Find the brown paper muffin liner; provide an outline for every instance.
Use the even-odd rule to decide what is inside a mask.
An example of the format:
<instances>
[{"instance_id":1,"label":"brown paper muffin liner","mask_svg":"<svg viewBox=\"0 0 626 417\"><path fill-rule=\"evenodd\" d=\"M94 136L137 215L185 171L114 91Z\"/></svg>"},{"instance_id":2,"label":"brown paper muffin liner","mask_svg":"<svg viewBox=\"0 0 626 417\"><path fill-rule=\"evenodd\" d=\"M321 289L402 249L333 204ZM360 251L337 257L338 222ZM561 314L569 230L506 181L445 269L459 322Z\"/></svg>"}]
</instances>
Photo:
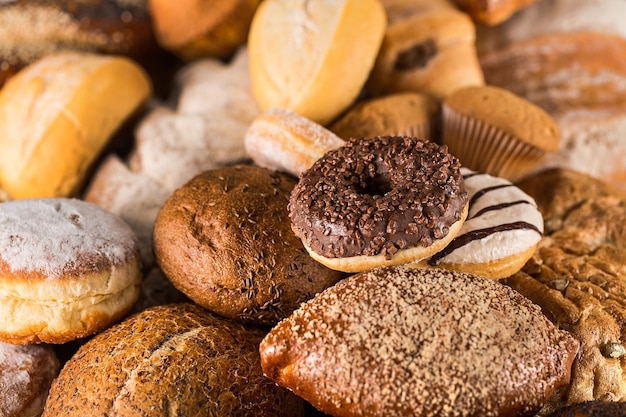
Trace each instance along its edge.
<instances>
[{"instance_id":1,"label":"brown paper muffin liner","mask_svg":"<svg viewBox=\"0 0 626 417\"><path fill-rule=\"evenodd\" d=\"M459 158L462 165L472 169L515 182L530 173L542 160L545 156L545 151L524 142L518 138L510 135L495 127L484 122L459 113L444 105L443 110L443 124L442 143L448 146L449 152Z\"/></svg>"},{"instance_id":2,"label":"brown paper muffin liner","mask_svg":"<svg viewBox=\"0 0 626 417\"><path fill-rule=\"evenodd\" d=\"M425 121L423 123L407 127L402 129L398 129L397 135L402 136L409 136L427 140L431 141L435 141L434 134L434 124L430 121Z\"/></svg>"}]
</instances>

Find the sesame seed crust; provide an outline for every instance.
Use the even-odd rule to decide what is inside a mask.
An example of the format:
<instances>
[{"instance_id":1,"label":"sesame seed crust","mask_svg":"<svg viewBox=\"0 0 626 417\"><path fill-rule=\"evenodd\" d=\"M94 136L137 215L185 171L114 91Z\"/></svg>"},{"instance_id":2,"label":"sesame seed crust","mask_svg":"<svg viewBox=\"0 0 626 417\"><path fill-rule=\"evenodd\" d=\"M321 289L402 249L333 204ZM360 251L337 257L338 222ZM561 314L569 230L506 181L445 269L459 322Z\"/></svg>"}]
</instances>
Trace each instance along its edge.
<instances>
[{"instance_id":1,"label":"sesame seed crust","mask_svg":"<svg viewBox=\"0 0 626 417\"><path fill-rule=\"evenodd\" d=\"M260 345L262 365L265 374L279 384L289 388L324 412L337 416L494 416L524 415L538 410L555 389L569 382L571 364L578 349L578 342L569 334L556 328L542 314L539 308L516 292L492 280L459 272L392 267L378 269L352 276L319 294L270 331Z\"/></svg>"},{"instance_id":2,"label":"sesame seed crust","mask_svg":"<svg viewBox=\"0 0 626 417\"><path fill-rule=\"evenodd\" d=\"M341 148L328 152L303 174L291 195L289 207L293 230L314 252L328 258L384 255L388 260L400 250L412 247L427 247L448 235L451 225L460 220L467 202L459 161L442 147L432 142L412 137L383 136L372 138L351 139Z\"/></svg>"}]
</instances>

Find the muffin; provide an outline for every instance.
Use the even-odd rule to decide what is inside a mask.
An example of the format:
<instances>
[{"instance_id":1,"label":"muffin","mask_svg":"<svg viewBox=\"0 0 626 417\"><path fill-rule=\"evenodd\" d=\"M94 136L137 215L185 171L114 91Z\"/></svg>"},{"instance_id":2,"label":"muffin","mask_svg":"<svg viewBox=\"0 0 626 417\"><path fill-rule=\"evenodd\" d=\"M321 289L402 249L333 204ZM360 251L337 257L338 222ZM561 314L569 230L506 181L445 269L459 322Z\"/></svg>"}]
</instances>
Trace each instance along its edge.
<instances>
[{"instance_id":1,"label":"muffin","mask_svg":"<svg viewBox=\"0 0 626 417\"><path fill-rule=\"evenodd\" d=\"M504 89L491 86L476 86L461 89L450 96L444 101L442 110L443 124L442 142L449 147L451 153L458 157L463 165L471 169L507 179L514 182L525 176L542 161L546 154L558 150L560 141L560 133L557 125L550 115L534 104Z\"/></svg>"}]
</instances>

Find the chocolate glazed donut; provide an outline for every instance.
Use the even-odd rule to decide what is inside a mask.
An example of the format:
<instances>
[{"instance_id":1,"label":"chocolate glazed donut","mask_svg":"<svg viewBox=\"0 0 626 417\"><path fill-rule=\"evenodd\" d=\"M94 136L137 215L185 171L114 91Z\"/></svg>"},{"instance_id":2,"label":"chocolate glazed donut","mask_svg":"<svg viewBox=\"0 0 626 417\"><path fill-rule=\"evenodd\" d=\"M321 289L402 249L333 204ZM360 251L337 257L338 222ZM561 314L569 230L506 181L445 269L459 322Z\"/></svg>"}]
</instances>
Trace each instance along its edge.
<instances>
[{"instance_id":1,"label":"chocolate glazed donut","mask_svg":"<svg viewBox=\"0 0 626 417\"><path fill-rule=\"evenodd\" d=\"M350 139L344 147L329 152L304 173L291 195L289 207L292 228L313 257L328 267L348 272L354 272L378 266L400 264L423 258L443 247L456 235L467 214L468 199L460 169L459 161L447 152L447 148L418 138L395 136L381 136L373 138Z\"/></svg>"}]
</instances>

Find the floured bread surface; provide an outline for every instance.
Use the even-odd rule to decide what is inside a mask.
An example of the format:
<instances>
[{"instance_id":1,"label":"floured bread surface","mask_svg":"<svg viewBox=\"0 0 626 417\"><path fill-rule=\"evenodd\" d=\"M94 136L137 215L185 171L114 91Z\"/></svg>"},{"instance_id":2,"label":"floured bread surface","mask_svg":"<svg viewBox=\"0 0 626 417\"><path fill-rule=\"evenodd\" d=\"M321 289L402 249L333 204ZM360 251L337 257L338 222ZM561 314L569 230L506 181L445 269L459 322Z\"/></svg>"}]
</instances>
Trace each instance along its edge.
<instances>
[{"instance_id":1,"label":"floured bread surface","mask_svg":"<svg viewBox=\"0 0 626 417\"><path fill-rule=\"evenodd\" d=\"M373 65L381 43L386 25L385 11L379 0L315 0L311 1L297 0L269 0L261 3L253 19L248 39L252 91L262 110L274 107L286 108L322 124L328 123L351 104L357 97Z\"/></svg>"},{"instance_id":2,"label":"floured bread surface","mask_svg":"<svg viewBox=\"0 0 626 417\"><path fill-rule=\"evenodd\" d=\"M190 304L176 304L148 309L101 333L82 346L66 364L52 387L43 415L48 417L119 416L133 417L164 416L303 417L303 401L262 375L259 357L258 344L265 333L262 329L244 326L213 315L200 307Z\"/></svg>"},{"instance_id":3,"label":"floured bread surface","mask_svg":"<svg viewBox=\"0 0 626 417\"><path fill-rule=\"evenodd\" d=\"M130 227L120 219L93 204L76 199L47 199L17 200L0 204L0 316L13 318L0 323L0 340L16 343L46 342L61 343L91 334L118 319L129 309L138 297L141 277L137 241Z\"/></svg>"},{"instance_id":4,"label":"floured bread surface","mask_svg":"<svg viewBox=\"0 0 626 417\"><path fill-rule=\"evenodd\" d=\"M550 402L552 408L588 400L619 401L626 400L626 314L626 193L612 190L609 185L586 175L567 170L557 169L543 172L520 183L521 188L536 198L546 223L546 234L533 257L519 273L509 278L505 282L540 306L549 319L561 328L569 331L581 341L581 349L573 365L571 384Z\"/></svg>"},{"instance_id":5,"label":"floured bread surface","mask_svg":"<svg viewBox=\"0 0 626 417\"><path fill-rule=\"evenodd\" d=\"M567 383L571 364L579 345L571 335L558 329L543 316L538 307L517 293L493 280L467 274L436 269L424 270L395 267L378 269L348 277L315 297L270 331L260 344L261 362L265 374L281 385L288 387L324 412L337 416L438 416L443 415L476 416L520 415L538 409L557 387Z\"/></svg>"},{"instance_id":6,"label":"floured bread surface","mask_svg":"<svg viewBox=\"0 0 626 417\"><path fill-rule=\"evenodd\" d=\"M2 394L0 398L0 415L4 417L38 417L41 413L52 381L58 374L60 367L59 360L51 347L42 345L30 345L22 346L4 343L0 343L0 389Z\"/></svg>"}]
</instances>

